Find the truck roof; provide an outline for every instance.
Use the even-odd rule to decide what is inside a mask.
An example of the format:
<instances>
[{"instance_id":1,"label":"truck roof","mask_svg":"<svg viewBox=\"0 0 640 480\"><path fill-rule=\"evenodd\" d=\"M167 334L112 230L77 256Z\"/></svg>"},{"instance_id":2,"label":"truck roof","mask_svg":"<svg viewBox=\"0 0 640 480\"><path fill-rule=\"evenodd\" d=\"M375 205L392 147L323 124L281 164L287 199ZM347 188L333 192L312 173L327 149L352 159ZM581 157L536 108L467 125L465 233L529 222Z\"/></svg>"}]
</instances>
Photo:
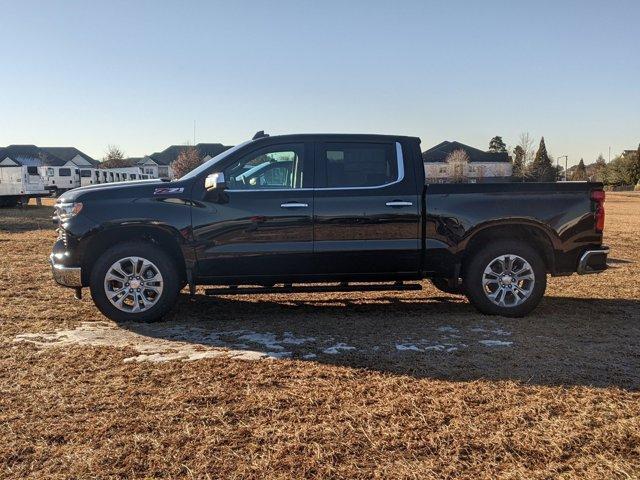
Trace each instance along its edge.
<instances>
[{"instance_id":1,"label":"truck roof","mask_svg":"<svg viewBox=\"0 0 640 480\"><path fill-rule=\"evenodd\" d=\"M346 141L350 140L365 141L390 141L407 140L420 143L420 138L416 137L400 135L374 134L335 133L299 133L295 134L290 134L270 136L266 135L257 137L254 141L259 142L270 140L275 140L288 142L305 141L324 139L334 141Z\"/></svg>"}]
</instances>

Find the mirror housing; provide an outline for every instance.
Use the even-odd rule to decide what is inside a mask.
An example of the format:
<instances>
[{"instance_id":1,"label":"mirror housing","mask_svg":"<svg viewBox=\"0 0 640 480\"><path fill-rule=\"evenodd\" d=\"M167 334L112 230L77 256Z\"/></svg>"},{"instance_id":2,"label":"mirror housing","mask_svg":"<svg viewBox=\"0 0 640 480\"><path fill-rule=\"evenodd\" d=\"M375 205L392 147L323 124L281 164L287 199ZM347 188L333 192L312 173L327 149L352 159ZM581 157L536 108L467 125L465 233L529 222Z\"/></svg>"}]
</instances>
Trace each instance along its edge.
<instances>
[{"instance_id":1,"label":"mirror housing","mask_svg":"<svg viewBox=\"0 0 640 480\"><path fill-rule=\"evenodd\" d=\"M209 175L205 178L205 189L208 191L217 190L221 190L226 188L226 184L224 174L221 172L217 172Z\"/></svg>"}]
</instances>

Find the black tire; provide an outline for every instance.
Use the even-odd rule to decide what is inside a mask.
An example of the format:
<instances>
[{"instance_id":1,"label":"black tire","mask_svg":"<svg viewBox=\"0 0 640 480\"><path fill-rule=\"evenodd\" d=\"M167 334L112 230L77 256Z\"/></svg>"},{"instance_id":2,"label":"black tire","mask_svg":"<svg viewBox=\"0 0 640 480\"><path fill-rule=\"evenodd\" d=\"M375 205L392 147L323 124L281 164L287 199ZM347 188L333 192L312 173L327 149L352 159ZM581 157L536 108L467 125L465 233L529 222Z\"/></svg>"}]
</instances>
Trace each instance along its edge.
<instances>
[{"instance_id":1,"label":"black tire","mask_svg":"<svg viewBox=\"0 0 640 480\"><path fill-rule=\"evenodd\" d=\"M500 315L508 317L523 317L537 307L546 290L546 270L544 262L538 252L527 243L516 241L500 241L474 252L464 267L463 278L463 287L467 297L474 307L482 313L490 315ZM529 295L522 303L514 306L500 306L490 300L483 284L484 271L494 259L503 255L516 255L527 261L531 267L534 282Z\"/></svg>"},{"instance_id":2,"label":"black tire","mask_svg":"<svg viewBox=\"0 0 640 480\"><path fill-rule=\"evenodd\" d=\"M157 246L148 242L139 241L116 244L101 255L93 266L90 277L90 288L92 297L95 304L104 315L117 322L135 321L140 322L151 322L159 320L172 308L176 301L181 283L181 279L174 259L163 250ZM163 285L162 292L154 305L145 310L137 312L127 312L119 309L110 302L105 291L104 280L109 268L117 261L127 257L141 257L153 263L157 268L162 276Z\"/></svg>"},{"instance_id":3,"label":"black tire","mask_svg":"<svg viewBox=\"0 0 640 480\"><path fill-rule=\"evenodd\" d=\"M450 286L449 279L437 277L435 278L431 278L430 281L434 286L436 288L444 293L460 295L464 294L461 282L456 286Z\"/></svg>"},{"instance_id":4,"label":"black tire","mask_svg":"<svg viewBox=\"0 0 640 480\"><path fill-rule=\"evenodd\" d=\"M13 208L17 206L19 202L19 197L17 196L8 196L4 197L0 197L0 207Z\"/></svg>"}]
</instances>

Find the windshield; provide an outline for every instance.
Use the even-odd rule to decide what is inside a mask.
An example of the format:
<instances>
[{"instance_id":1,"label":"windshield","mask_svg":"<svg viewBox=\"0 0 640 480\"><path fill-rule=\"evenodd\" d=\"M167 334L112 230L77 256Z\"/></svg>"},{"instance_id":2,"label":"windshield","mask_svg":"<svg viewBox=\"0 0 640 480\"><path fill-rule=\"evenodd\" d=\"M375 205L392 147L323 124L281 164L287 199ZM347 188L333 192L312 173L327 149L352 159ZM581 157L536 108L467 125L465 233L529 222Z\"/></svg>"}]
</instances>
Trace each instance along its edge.
<instances>
[{"instance_id":1,"label":"windshield","mask_svg":"<svg viewBox=\"0 0 640 480\"><path fill-rule=\"evenodd\" d=\"M212 158L195 169L191 171L178 180L184 180L191 179L199 175L212 167L220 161L224 159L238 150L251 142L251 140L244 142L229 149Z\"/></svg>"}]
</instances>

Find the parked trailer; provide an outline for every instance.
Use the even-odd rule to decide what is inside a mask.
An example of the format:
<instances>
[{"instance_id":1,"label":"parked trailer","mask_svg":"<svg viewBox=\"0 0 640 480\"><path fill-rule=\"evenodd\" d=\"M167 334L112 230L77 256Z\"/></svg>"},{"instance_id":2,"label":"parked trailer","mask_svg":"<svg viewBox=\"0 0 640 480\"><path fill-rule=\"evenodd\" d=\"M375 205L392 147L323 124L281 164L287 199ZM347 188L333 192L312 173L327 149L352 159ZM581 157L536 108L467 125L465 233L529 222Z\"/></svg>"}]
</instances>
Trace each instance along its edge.
<instances>
[{"instance_id":1,"label":"parked trailer","mask_svg":"<svg viewBox=\"0 0 640 480\"><path fill-rule=\"evenodd\" d=\"M99 183L96 174L98 169L90 168L82 168L79 173L80 181L80 186L85 186L97 184Z\"/></svg>"},{"instance_id":2,"label":"parked trailer","mask_svg":"<svg viewBox=\"0 0 640 480\"><path fill-rule=\"evenodd\" d=\"M44 180L45 187L53 196L57 196L71 189L81 186L80 176L80 172L78 168L73 166L43 166L39 168L40 173Z\"/></svg>"},{"instance_id":3,"label":"parked trailer","mask_svg":"<svg viewBox=\"0 0 640 480\"><path fill-rule=\"evenodd\" d=\"M36 166L11 166L7 167L0 167L0 207L15 207L21 199L28 201L29 198L46 197L49 193L45 187L45 183Z\"/></svg>"}]
</instances>

